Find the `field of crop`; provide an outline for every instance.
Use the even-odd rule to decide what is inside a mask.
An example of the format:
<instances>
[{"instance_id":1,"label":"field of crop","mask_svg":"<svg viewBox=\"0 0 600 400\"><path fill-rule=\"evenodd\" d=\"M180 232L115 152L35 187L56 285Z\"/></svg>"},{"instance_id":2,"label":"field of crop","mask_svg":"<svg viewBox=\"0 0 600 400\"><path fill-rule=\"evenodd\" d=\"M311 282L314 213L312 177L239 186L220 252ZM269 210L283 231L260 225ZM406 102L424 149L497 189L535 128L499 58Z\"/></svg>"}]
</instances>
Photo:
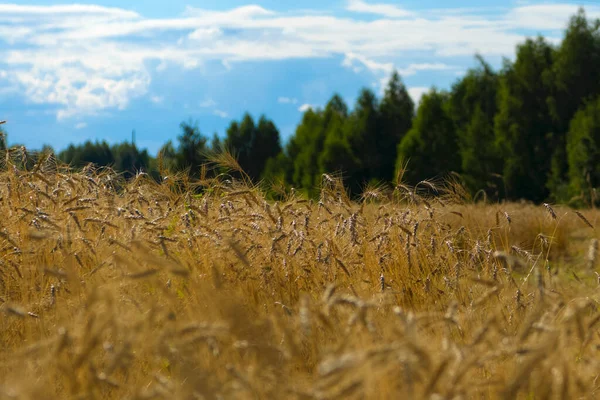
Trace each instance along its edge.
<instances>
[{"instance_id":1,"label":"field of crop","mask_svg":"<svg viewBox=\"0 0 600 400\"><path fill-rule=\"evenodd\" d=\"M38 165L32 172L9 168L0 179L0 399L340 399L595 398L600 386L600 322L598 278L595 272L598 244L595 228L598 211L516 204L474 204L465 201L457 185L442 188L426 182L416 188L398 187L393 197L372 189L358 202L350 202L337 180L324 175L320 201L308 201L291 194L279 202L267 201L259 189L224 179L207 182L206 194L193 194L184 180L172 175L158 185L143 175L126 184L109 171L72 172Z\"/></svg>"}]
</instances>

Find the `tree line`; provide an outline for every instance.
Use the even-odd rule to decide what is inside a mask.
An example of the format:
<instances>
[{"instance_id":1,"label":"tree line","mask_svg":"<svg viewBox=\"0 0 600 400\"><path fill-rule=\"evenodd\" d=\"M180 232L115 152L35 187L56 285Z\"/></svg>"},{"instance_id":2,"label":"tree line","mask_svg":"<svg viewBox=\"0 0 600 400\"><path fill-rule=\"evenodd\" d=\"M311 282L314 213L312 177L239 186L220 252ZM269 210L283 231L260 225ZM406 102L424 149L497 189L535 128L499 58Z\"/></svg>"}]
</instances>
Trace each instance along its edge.
<instances>
[{"instance_id":1,"label":"tree line","mask_svg":"<svg viewBox=\"0 0 600 400\"><path fill-rule=\"evenodd\" d=\"M111 146L104 142L90 142L71 146L57 154L59 159L76 167L91 163L109 165L129 176L143 170L156 174L158 170L185 171L195 179L201 176L201 166L211 160L211 155L226 150L235 155L240 166L252 181L276 182L312 197L317 195L324 173L339 173L351 194L358 195L367 185L397 184L398 180L413 185L427 179L442 179L452 172L459 177L472 194L482 193L493 199L570 202L590 205L597 202L596 188L600 183L600 20L590 21L582 7L569 21L561 42L555 45L543 37L529 38L517 46L514 61L504 60L501 69L495 70L480 56L476 56L477 64L447 90L429 89L416 107L398 73L393 73L381 98L368 88L362 89L352 109L335 93L323 108L307 109L290 140L282 146L278 128L264 115L256 121L248 113L239 121L231 121L223 138L204 136L196 124L184 121L176 143L170 141L161 148L156 159L130 142Z\"/></svg>"}]
</instances>

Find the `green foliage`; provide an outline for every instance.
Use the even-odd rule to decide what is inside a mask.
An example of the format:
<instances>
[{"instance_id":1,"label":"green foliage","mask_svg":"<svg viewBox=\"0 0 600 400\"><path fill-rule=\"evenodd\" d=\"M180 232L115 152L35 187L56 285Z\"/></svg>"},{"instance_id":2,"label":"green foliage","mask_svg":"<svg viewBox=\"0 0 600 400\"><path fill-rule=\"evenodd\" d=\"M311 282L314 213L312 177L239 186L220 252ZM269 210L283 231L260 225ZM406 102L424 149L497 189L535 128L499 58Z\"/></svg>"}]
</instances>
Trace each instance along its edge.
<instances>
[{"instance_id":1,"label":"green foliage","mask_svg":"<svg viewBox=\"0 0 600 400\"><path fill-rule=\"evenodd\" d=\"M453 122L449 114L449 93L439 91L434 88L428 93L423 95L412 127L398 146L398 155L397 168L401 168L404 162L408 160L408 168L404 175L404 179L411 184L415 184L422 180L437 177L442 177L452 171L459 171L461 162L458 147L456 133Z\"/></svg>"},{"instance_id":2,"label":"green foliage","mask_svg":"<svg viewBox=\"0 0 600 400\"><path fill-rule=\"evenodd\" d=\"M112 150L106 141L96 142L87 141L82 145L77 146L72 144L65 150L59 153L58 159L76 168L81 168L91 163L100 166L111 166L115 163L115 158Z\"/></svg>"},{"instance_id":3,"label":"green foliage","mask_svg":"<svg viewBox=\"0 0 600 400\"><path fill-rule=\"evenodd\" d=\"M221 151L223 146L222 140L221 139L218 135L217 133L214 133L212 138L211 140L211 144L210 146L212 151Z\"/></svg>"},{"instance_id":4,"label":"green foliage","mask_svg":"<svg viewBox=\"0 0 600 400\"><path fill-rule=\"evenodd\" d=\"M569 123L583 102L595 98L600 92L600 20L591 23L587 18L583 9L580 9L578 13L571 18L563 40L557 50L553 67L553 78L556 88L556 94L553 99L552 110L559 129L564 132L569 129Z\"/></svg>"},{"instance_id":5,"label":"green foliage","mask_svg":"<svg viewBox=\"0 0 600 400\"><path fill-rule=\"evenodd\" d=\"M276 157L272 157L268 159L265 165L263 172L263 179L270 183L280 183L284 184L288 181L288 177L290 176L293 166L289 157L286 156L284 152L280 152Z\"/></svg>"},{"instance_id":6,"label":"green foliage","mask_svg":"<svg viewBox=\"0 0 600 400\"><path fill-rule=\"evenodd\" d=\"M254 172L258 178L263 174L266 165L269 160L278 156L282 151L279 132L275 124L264 116L261 116L258 123L255 140L254 140L252 153L252 164L255 168Z\"/></svg>"},{"instance_id":7,"label":"green foliage","mask_svg":"<svg viewBox=\"0 0 600 400\"><path fill-rule=\"evenodd\" d=\"M345 180L346 184L352 192L359 193L360 189L360 181L356 178L361 171L361 162L359 158L355 156L353 151L347 139L342 135L340 131L334 130L326 137L323 151L319 158L319 163L321 174L315 177L315 180L321 177L322 173L328 172L340 174Z\"/></svg>"},{"instance_id":8,"label":"green foliage","mask_svg":"<svg viewBox=\"0 0 600 400\"><path fill-rule=\"evenodd\" d=\"M177 148L170 140L162 146L158 153L158 161L149 163L159 171L153 171L153 176L157 172L163 175L167 175L175 172L184 171L193 179L197 179L201 177L202 166L208 163L208 154L211 150L207 145L207 138L202 135L196 123L188 122L184 122L179 125L182 132L177 138L178 142Z\"/></svg>"},{"instance_id":9,"label":"green foliage","mask_svg":"<svg viewBox=\"0 0 600 400\"><path fill-rule=\"evenodd\" d=\"M517 47L517 56L514 65L506 62L500 80L498 112L495 118L495 131L497 140L504 163L503 174L508 197L512 199L525 198L540 202L548 197L547 181L551 170L551 162L557 140L548 102L553 92L551 78L551 74L555 49L540 36L537 40L530 39Z\"/></svg>"},{"instance_id":10,"label":"green foliage","mask_svg":"<svg viewBox=\"0 0 600 400\"><path fill-rule=\"evenodd\" d=\"M227 131L223 146L237 158L239 164L252 180L256 181L261 178L262 174L269 159L277 156L282 150L279 137L279 133L273 122L261 115L257 126L250 114L246 113L240 123L232 121Z\"/></svg>"},{"instance_id":11,"label":"green foliage","mask_svg":"<svg viewBox=\"0 0 600 400\"><path fill-rule=\"evenodd\" d=\"M413 119L415 114L415 105L409 94L398 73L394 71L389 82L379 107L379 113L380 121L375 142L379 159L375 176L382 181L391 182L394 177L394 172L397 156L397 146L412 126Z\"/></svg>"},{"instance_id":12,"label":"green foliage","mask_svg":"<svg viewBox=\"0 0 600 400\"><path fill-rule=\"evenodd\" d=\"M478 56L479 67L468 70L466 75L453 86L449 104L451 116L455 124L463 176L469 188L474 192L484 188L490 195L501 196L503 189L494 176L502 172L499 152L495 142L494 127L494 118L497 112L497 96L499 77L482 58Z\"/></svg>"},{"instance_id":13,"label":"green foliage","mask_svg":"<svg viewBox=\"0 0 600 400\"><path fill-rule=\"evenodd\" d=\"M358 195L366 183L373 181L391 181L396 157L396 145L411 125L415 106L396 72L392 76L381 105L372 90L363 89L360 93L353 111L349 113L347 105L339 95L335 94L327 104L324 110L308 110L286 148L289 170L285 173L291 185L300 189L310 196L316 196L323 173L334 173L342 176L346 185L354 195Z\"/></svg>"},{"instance_id":14,"label":"green foliage","mask_svg":"<svg viewBox=\"0 0 600 400\"><path fill-rule=\"evenodd\" d=\"M316 185L320 184L322 173L336 173L343 177L348 188L354 192L360 192L360 181L365 178L361 160L365 159L366 154L360 152L366 150L363 143L365 133L372 129L372 115L375 101L374 96L371 92L363 91L364 98L358 99L357 109L349 117L347 106L339 95L334 95L327 105L322 115L325 139L322 150L318 157L319 170L314 179ZM361 100L365 107L360 109ZM355 155L359 154L361 158Z\"/></svg>"},{"instance_id":15,"label":"green foliage","mask_svg":"<svg viewBox=\"0 0 600 400\"><path fill-rule=\"evenodd\" d=\"M288 157L292 160L293 166L289 172L288 181L293 187L301 189L305 193L310 196L317 196L320 180L319 176L321 172L319 165L319 157L323 150L327 128L324 123L325 120L323 111L308 109L303 116L302 121L296 130L295 134L290 140L287 146L286 150ZM343 104L343 101L332 100L329 104L333 102Z\"/></svg>"},{"instance_id":16,"label":"green foliage","mask_svg":"<svg viewBox=\"0 0 600 400\"><path fill-rule=\"evenodd\" d=\"M8 135L5 129L1 126L0 127L0 152L3 151L4 151L8 148L7 143L7 139Z\"/></svg>"},{"instance_id":17,"label":"green foliage","mask_svg":"<svg viewBox=\"0 0 600 400\"><path fill-rule=\"evenodd\" d=\"M106 141L98 142L87 141L82 145L77 146L71 145L65 150L58 154L58 159L76 168L81 168L91 163L100 166L107 166L111 167L117 171L123 173L126 178L130 178L134 176L139 172L148 171L150 167L150 157L147 150L139 150L135 144L125 142L111 146L110 147ZM54 153L54 150L49 146L44 146L42 153L47 152Z\"/></svg>"},{"instance_id":18,"label":"green foliage","mask_svg":"<svg viewBox=\"0 0 600 400\"><path fill-rule=\"evenodd\" d=\"M126 178L130 178L141 172L149 171L150 159L147 150L140 151L135 144L132 144L128 142L124 142L114 146L111 149L114 156L114 166L115 170L123 172Z\"/></svg>"},{"instance_id":19,"label":"green foliage","mask_svg":"<svg viewBox=\"0 0 600 400\"><path fill-rule=\"evenodd\" d=\"M567 168L565 144L567 131L570 123L576 112L585 102L594 99L600 92L600 41L599 20L592 24L586 17L584 10L580 9L578 13L571 18L563 40L556 52L552 77L555 88L555 93L549 103L554 122L556 135L553 139L554 152L548 186L554 198L565 200L564 196L567 178Z\"/></svg>"},{"instance_id":20,"label":"green foliage","mask_svg":"<svg viewBox=\"0 0 600 400\"><path fill-rule=\"evenodd\" d=\"M360 188L364 186L370 180L379 178L381 167L381 158L378 152L378 141L380 134L378 101L374 93L368 89L362 89L357 100L355 107L348 120L345 131L345 138L349 148L345 151L343 146L338 148L342 153L340 162L349 163L354 156L361 161L350 166L353 170L348 172L348 176L350 180L348 184L352 193L356 194L360 193Z\"/></svg>"},{"instance_id":21,"label":"green foliage","mask_svg":"<svg viewBox=\"0 0 600 400\"><path fill-rule=\"evenodd\" d=\"M600 186L600 96L594 101L588 103L586 107L577 112L570 125L567 137L567 150L569 185L570 195L584 200L589 205L597 202L594 189Z\"/></svg>"},{"instance_id":22,"label":"green foliage","mask_svg":"<svg viewBox=\"0 0 600 400\"><path fill-rule=\"evenodd\" d=\"M200 175L200 167L207 162L207 155L206 157L207 148L206 144L207 140L201 133L196 124L188 123L182 123L180 126L182 130L182 134L178 138L179 145L175 157L177 169L182 170L189 170L189 175L193 178L198 178Z\"/></svg>"}]
</instances>

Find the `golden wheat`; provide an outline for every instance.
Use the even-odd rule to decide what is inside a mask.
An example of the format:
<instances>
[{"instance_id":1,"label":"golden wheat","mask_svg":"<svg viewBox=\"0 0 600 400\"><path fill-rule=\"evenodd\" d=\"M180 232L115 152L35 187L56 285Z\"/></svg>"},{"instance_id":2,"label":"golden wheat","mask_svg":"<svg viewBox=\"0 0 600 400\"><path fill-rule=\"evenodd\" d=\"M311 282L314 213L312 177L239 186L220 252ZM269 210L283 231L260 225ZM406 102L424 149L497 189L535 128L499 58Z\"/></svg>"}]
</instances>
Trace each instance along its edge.
<instances>
[{"instance_id":1,"label":"golden wheat","mask_svg":"<svg viewBox=\"0 0 600 400\"><path fill-rule=\"evenodd\" d=\"M0 399L108 398L181 399L488 398L596 398L600 365L596 353L600 347L598 282L594 273L598 241L594 230L582 230L578 218L590 228L597 215L593 209L572 219L563 207L505 204L501 210L493 205L465 203L466 194L453 183L449 190L425 180L414 188L401 184L391 195L382 187L368 187L360 203L350 202L338 177L324 175L319 202L306 201L293 193L282 193L281 202L271 202L242 174L243 182L204 178L199 187L178 174L156 183L143 174L128 183L109 170L86 169L79 174L44 160L33 173L10 168L0 178L0 378ZM241 174L231 158L222 160Z\"/></svg>"}]
</instances>

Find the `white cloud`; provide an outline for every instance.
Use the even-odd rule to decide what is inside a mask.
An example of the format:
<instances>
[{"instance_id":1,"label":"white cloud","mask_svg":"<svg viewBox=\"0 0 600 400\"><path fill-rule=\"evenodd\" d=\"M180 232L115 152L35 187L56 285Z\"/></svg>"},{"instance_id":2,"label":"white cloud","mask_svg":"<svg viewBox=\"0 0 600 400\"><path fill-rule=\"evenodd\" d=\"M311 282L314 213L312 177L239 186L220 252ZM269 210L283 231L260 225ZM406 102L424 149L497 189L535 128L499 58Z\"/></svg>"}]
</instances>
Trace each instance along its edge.
<instances>
[{"instance_id":1,"label":"white cloud","mask_svg":"<svg viewBox=\"0 0 600 400\"><path fill-rule=\"evenodd\" d=\"M568 18L573 15L578 11L579 5L573 4L540 4L524 5L511 10L508 15L507 21L516 27L521 28L537 30L561 30L566 28L568 23ZM596 6L590 6L586 8L586 15L590 18L596 18L600 17L600 7Z\"/></svg>"},{"instance_id":2,"label":"white cloud","mask_svg":"<svg viewBox=\"0 0 600 400\"><path fill-rule=\"evenodd\" d=\"M229 114L221 110L216 109L216 110L213 111L213 114L217 116L223 118L227 118Z\"/></svg>"},{"instance_id":3,"label":"white cloud","mask_svg":"<svg viewBox=\"0 0 600 400\"><path fill-rule=\"evenodd\" d=\"M382 72L382 73L391 74L395 66L391 63L379 63L369 59L367 57L357 54L351 52L351 53L346 54L342 64L344 66L352 69L356 72L359 72L363 69L356 65L357 62L365 66L371 71L375 73Z\"/></svg>"},{"instance_id":4,"label":"white cloud","mask_svg":"<svg viewBox=\"0 0 600 400\"><path fill-rule=\"evenodd\" d=\"M369 71L379 77L379 83L374 83L371 85L375 88L379 87L380 94L383 94L384 88L389 79L389 77L392 73L394 69L394 65L391 63L380 63L363 56L351 53L345 55L342 66L352 69L356 74L363 70L362 66L366 67Z\"/></svg>"},{"instance_id":5,"label":"white cloud","mask_svg":"<svg viewBox=\"0 0 600 400\"><path fill-rule=\"evenodd\" d=\"M298 100L295 98L283 97L279 97L277 101L281 104L297 104Z\"/></svg>"},{"instance_id":6,"label":"white cloud","mask_svg":"<svg viewBox=\"0 0 600 400\"><path fill-rule=\"evenodd\" d=\"M209 40L213 40L221 35L222 31L218 28L214 27L210 27L208 28L200 28L195 30L187 36L189 37L187 38L198 41Z\"/></svg>"},{"instance_id":7,"label":"white cloud","mask_svg":"<svg viewBox=\"0 0 600 400\"><path fill-rule=\"evenodd\" d=\"M397 69L398 73L403 76L408 76L415 75L417 72L429 70L438 70L436 71L445 70L451 70L455 69L455 67L442 63L422 63L418 64L411 64L405 68L401 68Z\"/></svg>"},{"instance_id":8,"label":"white cloud","mask_svg":"<svg viewBox=\"0 0 600 400\"><path fill-rule=\"evenodd\" d=\"M243 6L227 11L216 11L201 9L189 6L187 7L186 14L192 17L201 17L217 19L230 17L232 19L244 19L256 17L269 16L274 15L274 12L257 5L246 5L248 6Z\"/></svg>"},{"instance_id":9,"label":"white cloud","mask_svg":"<svg viewBox=\"0 0 600 400\"><path fill-rule=\"evenodd\" d=\"M73 4L67 5L35 6L11 4L0 4L0 19L5 19L14 15L33 15L37 16L44 15L67 15L71 14L78 15L99 15L119 17L130 18L135 18L140 16L136 13L118 8L113 8L96 5Z\"/></svg>"},{"instance_id":10,"label":"white cloud","mask_svg":"<svg viewBox=\"0 0 600 400\"><path fill-rule=\"evenodd\" d=\"M212 98L208 98L199 103L199 107L204 108L208 108L216 106L217 104Z\"/></svg>"},{"instance_id":11,"label":"white cloud","mask_svg":"<svg viewBox=\"0 0 600 400\"><path fill-rule=\"evenodd\" d=\"M155 104L159 104L163 102L164 101L164 97L162 96L155 95L150 97L151 102Z\"/></svg>"},{"instance_id":12,"label":"white cloud","mask_svg":"<svg viewBox=\"0 0 600 400\"><path fill-rule=\"evenodd\" d=\"M408 92L416 106L420 103L422 96L430 90L430 88L424 87L408 87Z\"/></svg>"},{"instance_id":13,"label":"white cloud","mask_svg":"<svg viewBox=\"0 0 600 400\"><path fill-rule=\"evenodd\" d=\"M24 89L25 96L33 103L40 104L55 104L63 107L57 111L57 118L62 119L74 116L78 114L95 114L101 110L109 108L125 109L129 103L131 98L140 96L146 92L151 78L143 71L124 71L118 76L113 76L109 73L100 71L95 72L74 67L65 67L61 69L36 64L35 68L29 70L25 69L8 72L8 79L13 81Z\"/></svg>"},{"instance_id":14,"label":"white cloud","mask_svg":"<svg viewBox=\"0 0 600 400\"><path fill-rule=\"evenodd\" d=\"M363 70L359 65L365 66L372 73L380 77L379 84L375 83L372 85L375 87L379 86L379 88L382 92L392 72L396 69L402 77L412 76L421 71L434 70L438 71L445 70L455 70L455 67L442 63L418 63L410 64L404 68L395 68L393 64L391 63L379 63L360 55L349 53L345 57L342 63L343 66L350 68L357 73Z\"/></svg>"},{"instance_id":15,"label":"white cloud","mask_svg":"<svg viewBox=\"0 0 600 400\"><path fill-rule=\"evenodd\" d=\"M186 69L194 69L198 67L199 66L199 62L197 59L189 58L183 60L183 67Z\"/></svg>"},{"instance_id":16,"label":"white cloud","mask_svg":"<svg viewBox=\"0 0 600 400\"><path fill-rule=\"evenodd\" d=\"M310 104L302 104L298 109L298 111L303 112L305 112L309 110L310 109L314 109L314 106Z\"/></svg>"},{"instance_id":17,"label":"white cloud","mask_svg":"<svg viewBox=\"0 0 600 400\"><path fill-rule=\"evenodd\" d=\"M386 17L397 18L401 18L411 16L415 14L407 10L402 9L394 5L390 4L377 3L377 4L368 3L361 0L348 0L347 10L362 13L368 13L381 15Z\"/></svg>"},{"instance_id":18,"label":"white cloud","mask_svg":"<svg viewBox=\"0 0 600 400\"><path fill-rule=\"evenodd\" d=\"M113 109L124 109L135 99L147 94L154 74L173 68L206 68L210 61L218 61L229 70L233 63L251 60L279 60L336 57L343 58L342 65L356 72L369 71L379 80L386 79L401 59L408 64L399 72L406 77L423 71L455 69L443 61L447 57L472 57L477 51L484 56L511 56L517 43L523 41L523 34L517 33L519 29L551 30L550 41L558 40L552 30L564 28L568 16L576 12L576 6L570 3L543 5L518 5L503 11L487 12L488 8L475 9L466 14L446 13L411 12L390 3L371 3L361 0L351 0L346 3L346 9L355 13L348 17L339 17L326 12L302 11L278 13L253 4L222 11L206 10L189 7L182 16L171 18L147 18L127 9L78 4L45 6L30 6L0 3L0 70L5 71L6 86L17 87L30 103L53 104L58 118L79 117ZM591 5L585 8L589 17L600 16L600 7ZM417 53L419 60L437 60L411 63L407 57ZM364 14L374 17L365 20Z\"/></svg>"},{"instance_id":19,"label":"white cloud","mask_svg":"<svg viewBox=\"0 0 600 400\"><path fill-rule=\"evenodd\" d=\"M156 68L157 73L158 72L161 72L166 70L168 66L167 62L163 60Z\"/></svg>"},{"instance_id":20,"label":"white cloud","mask_svg":"<svg viewBox=\"0 0 600 400\"><path fill-rule=\"evenodd\" d=\"M83 122L82 122L75 124L75 129L79 130L82 129L86 128L87 127L87 123Z\"/></svg>"},{"instance_id":21,"label":"white cloud","mask_svg":"<svg viewBox=\"0 0 600 400\"><path fill-rule=\"evenodd\" d=\"M221 62L221 63L225 68L225 69L229 71L230 69L231 71L232 67L230 63L227 59L223 59Z\"/></svg>"}]
</instances>

